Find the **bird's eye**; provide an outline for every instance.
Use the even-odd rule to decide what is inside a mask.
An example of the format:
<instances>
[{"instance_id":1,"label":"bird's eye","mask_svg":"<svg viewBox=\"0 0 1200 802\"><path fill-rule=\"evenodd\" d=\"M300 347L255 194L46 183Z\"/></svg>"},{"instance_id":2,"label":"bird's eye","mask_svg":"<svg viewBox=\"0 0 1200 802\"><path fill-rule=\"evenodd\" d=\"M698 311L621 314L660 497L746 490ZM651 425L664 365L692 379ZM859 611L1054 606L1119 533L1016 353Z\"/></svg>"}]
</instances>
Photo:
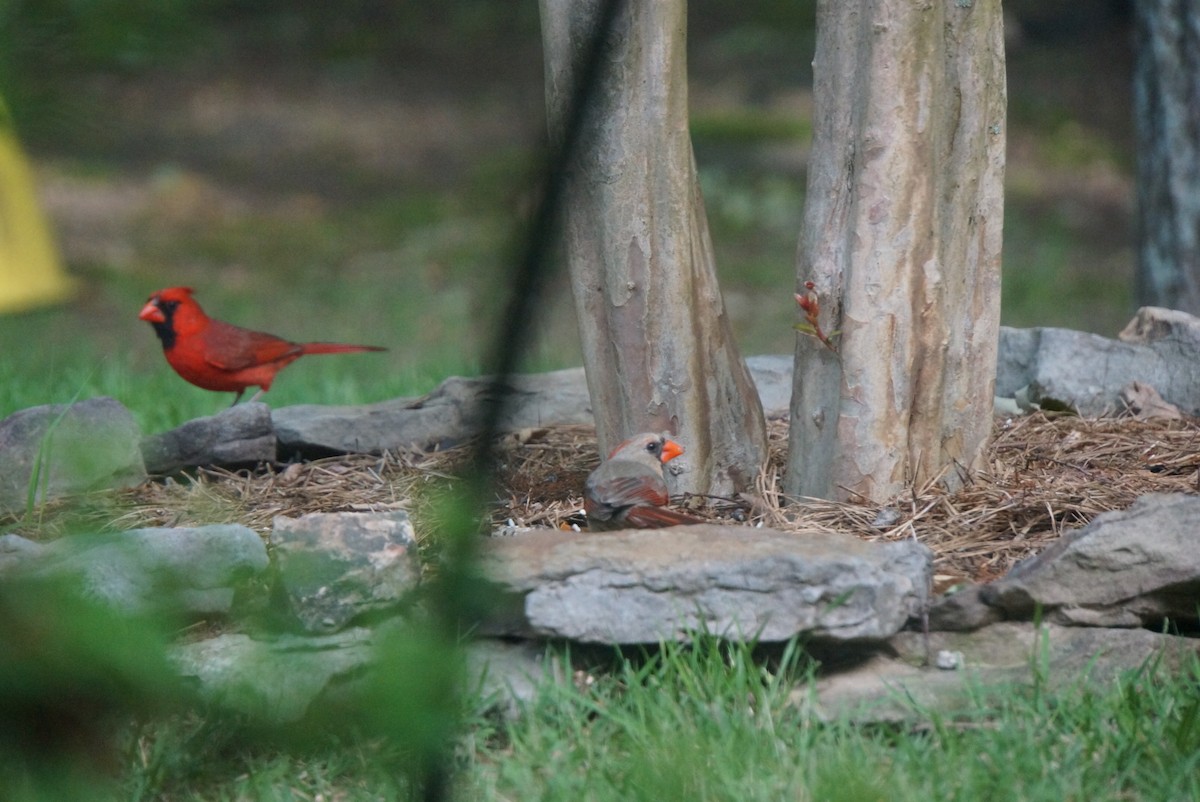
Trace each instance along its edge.
<instances>
[{"instance_id":1,"label":"bird's eye","mask_svg":"<svg viewBox=\"0 0 1200 802\"><path fill-rule=\"evenodd\" d=\"M656 455L658 454L661 444L656 441L653 441L647 444L646 449L649 453Z\"/></svg>"}]
</instances>

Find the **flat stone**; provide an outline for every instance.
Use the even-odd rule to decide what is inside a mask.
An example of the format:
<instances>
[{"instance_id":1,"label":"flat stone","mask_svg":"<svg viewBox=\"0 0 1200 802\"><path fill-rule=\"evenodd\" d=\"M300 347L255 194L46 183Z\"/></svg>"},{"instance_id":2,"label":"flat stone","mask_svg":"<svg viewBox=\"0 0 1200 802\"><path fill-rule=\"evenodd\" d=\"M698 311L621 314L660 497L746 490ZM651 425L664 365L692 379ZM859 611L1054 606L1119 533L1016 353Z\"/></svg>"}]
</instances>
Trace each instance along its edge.
<instances>
[{"instance_id":1,"label":"flat stone","mask_svg":"<svg viewBox=\"0 0 1200 802\"><path fill-rule=\"evenodd\" d=\"M19 570L24 565L28 565L46 554L48 547L44 544L33 541L15 534L6 534L0 537L0 578L11 574Z\"/></svg>"},{"instance_id":2,"label":"flat stone","mask_svg":"<svg viewBox=\"0 0 1200 802\"><path fill-rule=\"evenodd\" d=\"M1052 328L1015 329L1001 326L995 394L1005 398L1024 397L1036 404L1051 398L1066 403L1083 416L1100 416L1123 411L1122 391L1133 382L1153 387L1165 401L1192 415L1200 414L1200 372L1192 369L1200 360L1200 343L1191 338L1170 338L1136 341L1124 341L1066 329Z\"/></svg>"},{"instance_id":3,"label":"flat stone","mask_svg":"<svg viewBox=\"0 0 1200 802\"><path fill-rule=\"evenodd\" d=\"M1200 654L1200 640L1162 634L1140 629L1081 628L1026 622L1001 622L970 633L930 633L928 653L956 655L955 671L923 666L927 645L921 633L903 632L888 641L888 648L875 652L855 666L833 673L793 692L792 702L824 719L847 718L857 722L910 721L927 719L931 713L950 715L974 711L992 695L1003 695L1036 682L1048 690L1068 689L1082 682L1098 687L1109 686L1121 673L1147 668L1175 674Z\"/></svg>"},{"instance_id":4,"label":"flat stone","mask_svg":"<svg viewBox=\"0 0 1200 802\"><path fill-rule=\"evenodd\" d=\"M1180 494L1153 494L1141 497L1127 510L1108 512L1096 517L1086 526L1063 535L1041 553L1018 564L1006 576L985 586L980 593L987 604L1003 609L1007 618L1031 618L1039 608L1047 621L1085 626L1160 627L1166 618L1195 623L1200 592L1200 497Z\"/></svg>"},{"instance_id":5,"label":"flat stone","mask_svg":"<svg viewBox=\"0 0 1200 802\"><path fill-rule=\"evenodd\" d=\"M1147 344L1154 343L1171 343L1180 344L1182 354L1184 349L1200 349L1200 318L1183 311L1159 307L1148 306L1139 308L1132 319L1117 336L1122 342Z\"/></svg>"},{"instance_id":6,"label":"flat stone","mask_svg":"<svg viewBox=\"0 0 1200 802\"><path fill-rule=\"evenodd\" d=\"M489 378L449 377L428 395L359 406L298 405L274 410L271 414L281 451L288 457L292 454L377 453L387 449L451 447L474 435L481 425L483 405L492 389ZM505 432L553 425L590 424L594 421L583 367L511 377L512 395L499 427ZM791 392L792 356L768 355L746 359L767 414L781 414L787 412Z\"/></svg>"},{"instance_id":7,"label":"flat stone","mask_svg":"<svg viewBox=\"0 0 1200 802\"><path fill-rule=\"evenodd\" d=\"M416 587L420 574L414 530L406 511L384 513L313 513L297 518L275 517L272 536L278 579L295 617L308 632L327 633L340 629L363 615L395 608Z\"/></svg>"},{"instance_id":8,"label":"flat stone","mask_svg":"<svg viewBox=\"0 0 1200 802\"><path fill-rule=\"evenodd\" d=\"M182 676L194 680L201 698L226 710L245 714L260 722L278 724L293 722L304 717L315 700L337 681L356 677L373 664L375 648L371 630L355 628L327 636L283 636L256 638L240 633L228 633L209 639L178 645L170 651L170 659Z\"/></svg>"},{"instance_id":9,"label":"flat stone","mask_svg":"<svg viewBox=\"0 0 1200 802\"><path fill-rule=\"evenodd\" d=\"M765 414L769 417L785 414L789 411L793 385L794 355L758 355L747 357L745 361L758 392Z\"/></svg>"},{"instance_id":10,"label":"flat stone","mask_svg":"<svg viewBox=\"0 0 1200 802\"><path fill-rule=\"evenodd\" d=\"M79 535L54 541L21 568L39 576L75 576L85 595L104 601L113 608L132 615L159 614L191 616L203 616L230 612L237 584L267 569L268 561L265 545L257 533L241 525L213 525L191 528L155 528L131 530L109 535Z\"/></svg>"},{"instance_id":11,"label":"flat stone","mask_svg":"<svg viewBox=\"0 0 1200 802\"><path fill-rule=\"evenodd\" d=\"M273 461L276 457L276 438L272 426L270 409L265 403L256 402L235 405L214 416L197 418L167 432L143 438L141 448L147 471L156 475L168 475L188 467L207 465L237 465Z\"/></svg>"},{"instance_id":12,"label":"flat stone","mask_svg":"<svg viewBox=\"0 0 1200 802\"><path fill-rule=\"evenodd\" d=\"M523 707L532 702L546 684L568 682L571 675L570 668L554 648L535 641L511 642L484 638L469 642L466 647L468 682L468 692L478 696L486 708L497 711L510 720L519 716Z\"/></svg>"},{"instance_id":13,"label":"flat stone","mask_svg":"<svg viewBox=\"0 0 1200 802\"><path fill-rule=\"evenodd\" d=\"M361 406L334 406L300 405L273 410L273 424L283 453L376 453L386 449L449 447L464 441L478 431L492 382L487 378L450 377L429 394L419 398L404 398ZM512 399L500 428L511 430L555 424L591 423L592 414L582 367L540 374L514 376L511 383Z\"/></svg>"},{"instance_id":14,"label":"flat stone","mask_svg":"<svg viewBox=\"0 0 1200 802\"><path fill-rule=\"evenodd\" d=\"M1002 609L990 605L985 602L982 595L983 585L969 585L954 593L938 597L931 605L929 612L929 626L934 631L972 631L1003 620L1004 614Z\"/></svg>"},{"instance_id":15,"label":"flat stone","mask_svg":"<svg viewBox=\"0 0 1200 802\"><path fill-rule=\"evenodd\" d=\"M35 502L98 490L136 486L146 479L146 472L139 448L141 433L130 412L112 398L93 398L67 405L46 405L19 411L0 421L0 511L20 510L26 506L32 487Z\"/></svg>"},{"instance_id":16,"label":"flat stone","mask_svg":"<svg viewBox=\"0 0 1200 802\"><path fill-rule=\"evenodd\" d=\"M507 538L492 538L482 545L481 571L499 586L504 602L498 601L494 618L483 625L485 633L558 638L606 644L633 644L690 639L698 630L729 638L783 641L799 634L826 641L880 641L893 635L920 607L931 576L931 552L914 541L871 543L846 535L823 533L788 534L768 529L704 524L658 530L625 530L602 534L577 534L549 531Z\"/></svg>"},{"instance_id":17,"label":"flat stone","mask_svg":"<svg viewBox=\"0 0 1200 802\"><path fill-rule=\"evenodd\" d=\"M358 693L382 671L394 670L381 660L381 645L386 637L403 637L403 627L391 627L391 633L356 626L331 635L297 635L253 636L242 633L229 633L172 647L169 658L181 676L194 682L199 696L209 703L268 724L278 725L296 722L308 715L319 701L359 700ZM534 642L513 643L484 639L465 643L466 676L464 692L479 698L485 709L494 710L508 718L517 717L524 705L532 701L546 683L569 681L570 673L554 649Z\"/></svg>"}]
</instances>

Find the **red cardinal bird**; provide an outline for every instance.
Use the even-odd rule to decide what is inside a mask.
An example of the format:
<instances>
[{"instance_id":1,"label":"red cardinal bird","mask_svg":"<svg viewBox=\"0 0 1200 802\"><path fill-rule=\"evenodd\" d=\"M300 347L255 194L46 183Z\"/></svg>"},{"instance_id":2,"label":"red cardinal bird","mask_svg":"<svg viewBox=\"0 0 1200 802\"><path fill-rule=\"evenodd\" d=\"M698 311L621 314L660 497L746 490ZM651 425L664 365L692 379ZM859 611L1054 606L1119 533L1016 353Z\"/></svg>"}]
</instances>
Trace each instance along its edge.
<instances>
[{"instance_id":1,"label":"red cardinal bird","mask_svg":"<svg viewBox=\"0 0 1200 802\"><path fill-rule=\"evenodd\" d=\"M167 361L183 379L201 388L221 392L236 392L235 405L248 387L257 386L261 389L250 400L255 400L268 390L278 372L301 356L312 354L348 353L387 350L381 347L332 343L297 343L209 318L192 296L192 287L173 287L152 294L139 314L139 319L150 322L162 344Z\"/></svg>"},{"instance_id":2,"label":"red cardinal bird","mask_svg":"<svg viewBox=\"0 0 1200 802\"><path fill-rule=\"evenodd\" d=\"M669 496L663 473L663 464L684 453L682 447L661 435L644 432L624 441L610 453L608 459L589 475L584 488L584 507L591 530L608 530L626 528L658 528L677 525L703 523L702 519L666 508Z\"/></svg>"}]
</instances>

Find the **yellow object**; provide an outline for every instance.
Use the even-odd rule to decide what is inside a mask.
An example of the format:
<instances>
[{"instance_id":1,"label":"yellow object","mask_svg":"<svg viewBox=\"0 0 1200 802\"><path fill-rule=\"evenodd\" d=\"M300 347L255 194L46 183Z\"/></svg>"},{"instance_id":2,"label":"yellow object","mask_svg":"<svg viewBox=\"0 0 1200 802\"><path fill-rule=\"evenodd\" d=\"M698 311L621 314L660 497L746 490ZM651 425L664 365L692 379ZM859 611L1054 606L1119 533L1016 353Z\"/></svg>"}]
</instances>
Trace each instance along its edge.
<instances>
[{"instance_id":1,"label":"yellow object","mask_svg":"<svg viewBox=\"0 0 1200 802\"><path fill-rule=\"evenodd\" d=\"M72 283L63 271L45 219L38 205L31 172L7 118L6 110L0 100L0 314L64 300L71 293Z\"/></svg>"}]
</instances>

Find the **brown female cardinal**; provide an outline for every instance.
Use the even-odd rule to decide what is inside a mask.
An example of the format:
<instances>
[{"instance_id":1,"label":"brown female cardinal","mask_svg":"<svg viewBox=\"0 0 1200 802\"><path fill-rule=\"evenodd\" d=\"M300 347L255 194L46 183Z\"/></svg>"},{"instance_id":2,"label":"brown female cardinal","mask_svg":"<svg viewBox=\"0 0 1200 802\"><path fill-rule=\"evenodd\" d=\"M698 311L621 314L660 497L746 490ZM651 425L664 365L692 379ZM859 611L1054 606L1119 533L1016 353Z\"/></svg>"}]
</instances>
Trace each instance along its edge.
<instances>
[{"instance_id":1,"label":"brown female cardinal","mask_svg":"<svg viewBox=\"0 0 1200 802\"><path fill-rule=\"evenodd\" d=\"M589 475L584 488L584 508L591 530L607 530L627 528L658 528L677 525L703 523L702 519L668 509L669 496L663 473L663 465L683 453L681 445L659 434L642 433L622 442L611 452L606 460Z\"/></svg>"},{"instance_id":2,"label":"brown female cardinal","mask_svg":"<svg viewBox=\"0 0 1200 802\"><path fill-rule=\"evenodd\" d=\"M168 363L186 381L205 389L221 392L236 392L235 405L249 386L257 386L261 389L250 400L256 400L269 389L277 373L299 357L310 354L346 353L387 350L379 347L333 343L297 343L209 318L192 296L194 291L189 287L173 287L153 293L140 312L139 318L150 323L161 342Z\"/></svg>"}]
</instances>

